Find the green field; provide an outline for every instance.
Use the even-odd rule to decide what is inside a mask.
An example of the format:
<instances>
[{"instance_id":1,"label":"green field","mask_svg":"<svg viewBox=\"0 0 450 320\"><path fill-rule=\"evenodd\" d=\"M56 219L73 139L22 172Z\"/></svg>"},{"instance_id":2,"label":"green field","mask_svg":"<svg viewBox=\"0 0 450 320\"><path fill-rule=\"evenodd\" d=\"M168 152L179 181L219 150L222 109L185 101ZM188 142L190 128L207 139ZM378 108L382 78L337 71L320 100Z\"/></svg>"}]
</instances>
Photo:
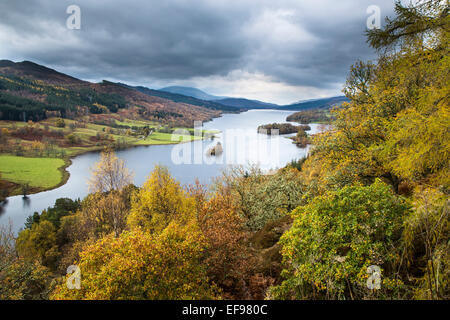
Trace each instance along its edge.
<instances>
[{"instance_id":1,"label":"green field","mask_svg":"<svg viewBox=\"0 0 450 320\"><path fill-rule=\"evenodd\" d=\"M173 144L204 139L200 136L194 136L194 128L172 128L188 130L189 134L176 137L169 133L154 131L155 126L161 125L151 121L125 119L121 121L116 120L116 124L129 127L130 135L125 128L111 127L103 124L87 123L82 126L74 126L79 122L64 118L65 128L56 127L56 118L50 118L36 123L30 123L7 121L0 121L0 130L6 130L3 143L0 147L0 181L3 191L7 190L9 195L21 194L21 185L28 184L30 188L27 193L34 193L54 188L63 183L68 176L67 171L61 170L69 158L90 151L100 151L112 143L121 142L124 147L151 145ZM24 139L11 134L24 127L29 132L46 130L53 133L54 140L52 144L51 153L39 152L39 149L33 149L33 135ZM153 131L146 138L135 128L151 127ZM71 145L66 142L69 135L77 136L78 141L75 145ZM203 130L203 134L214 135L218 131ZM99 135L108 136L105 140L91 139ZM19 144L22 150L16 149ZM54 135L59 132L59 136ZM48 143L44 148L48 147Z\"/></svg>"},{"instance_id":2,"label":"green field","mask_svg":"<svg viewBox=\"0 0 450 320\"><path fill-rule=\"evenodd\" d=\"M160 125L156 122L151 121L135 120L131 120L127 119L123 121L121 121L115 120L116 124L124 126L133 127L143 127L151 125L152 126L156 126Z\"/></svg>"},{"instance_id":3,"label":"green field","mask_svg":"<svg viewBox=\"0 0 450 320\"><path fill-rule=\"evenodd\" d=\"M0 156L0 166L1 178L5 180L20 184L28 183L30 187L48 189L56 186L61 183L63 176L62 171L58 169L65 165L64 159L52 158L31 158L15 156L8 156Z\"/></svg>"},{"instance_id":4,"label":"green field","mask_svg":"<svg viewBox=\"0 0 450 320\"><path fill-rule=\"evenodd\" d=\"M178 140L172 140L172 134L168 133L155 132L147 137L147 138L140 140L134 143L136 145L146 145L167 144L175 144L181 142L191 141L196 140L200 140L203 138L189 135L180 135L176 137L180 139Z\"/></svg>"}]
</instances>

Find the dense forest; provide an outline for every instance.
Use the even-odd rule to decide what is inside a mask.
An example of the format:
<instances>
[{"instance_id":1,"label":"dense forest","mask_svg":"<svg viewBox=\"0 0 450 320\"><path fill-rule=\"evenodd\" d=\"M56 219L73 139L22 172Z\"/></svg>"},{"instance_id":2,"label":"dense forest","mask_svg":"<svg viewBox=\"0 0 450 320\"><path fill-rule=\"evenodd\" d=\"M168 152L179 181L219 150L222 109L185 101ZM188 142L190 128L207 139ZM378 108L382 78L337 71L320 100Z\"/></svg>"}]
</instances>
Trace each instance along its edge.
<instances>
[{"instance_id":1,"label":"dense forest","mask_svg":"<svg viewBox=\"0 0 450 320\"><path fill-rule=\"evenodd\" d=\"M296 112L290 115L285 119L288 121L293 122L297 122L302 124L315 123L328 123L332 121L331 115L329 109L316 109L312 110L307 110Z\"/></svg>"},{"instance_id":2,"label":"dense forest","mask_svg":"<svg viewBox=\"0 0 450 320\"><path fill-rule=\"evenodd\" d=\"M257 169L234 168L227 172L209 188L197 184L183 188L164 167L156 167L141 189L130 184L132 174L111 151L106 150L92 173L90 195L79 202L61 198L52 208L30 217L17 238L5 227L0 234L0 299L340 299L450 299L449 191L450 119L450 70L448 6L439 1L428 1L412 6L395 5L397 17L387 20L384 29L367 31L368 43L380 53L376 62L357 61L351 69L344 90L349 102L333 110L332 128L315 136L309 158L299 160L273 174L264 174ZM66 269L76 264L81 271L81 288L73 291L66 286ZM374 267L380 270L380 282L370 288L371 272Z\"/></svg>"},{"instance_id":3,"label":"dense forest","mask_svg":"<svg viewBox=\"0 0 450 320\"><path fill-rule=\"evenodd\" d=\"M36 122L55 117L71 119L78 119L89 115L93 120L98 115L103 118L115 119L117 116L137 120L155 121L173 127L192 127L194 120L206 121L218 116L224 111L231 112L237 112L241 110L196 99L157 91L149 89L145 90L111 82L105 80L100 83L92 83L83 81L28 61L14 63L7 60L0 60L0 120L26 122L30 120Z\"/></svg>"},{"instance_id":4,"label":"dense forest","mask_svg":"<svg viewBox=\"0 0 450 320\"><path fill-rule=\"evenodd\" d=\"M57 111L58 116L65 117L71 113L76 114L78 108L85 106L90 113L97 114L111 112L115 113L120 108L125 108L127 104L124 98L117 94L111 94L99 93L88 87L75 89L46 84L40 81L4 75L6 76L0 76L0 120L26 121L30 120L37 121L47 118L47 111ZM39 99L35 99L36 94L43 97Z\"/></svg>"}]
</instances>

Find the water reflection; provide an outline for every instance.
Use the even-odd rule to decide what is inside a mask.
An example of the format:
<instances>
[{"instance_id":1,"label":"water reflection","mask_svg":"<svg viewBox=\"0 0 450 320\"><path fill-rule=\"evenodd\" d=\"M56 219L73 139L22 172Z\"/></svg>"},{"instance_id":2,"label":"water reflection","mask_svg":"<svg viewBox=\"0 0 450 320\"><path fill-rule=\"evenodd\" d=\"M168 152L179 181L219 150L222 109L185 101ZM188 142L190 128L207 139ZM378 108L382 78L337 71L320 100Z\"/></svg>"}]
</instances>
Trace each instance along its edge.
<instances>
[{"instance_id":1,"label":"water reflection","mask_svg":"<svg viewBox=\"0 0 450 320\"><path fill-rule=\"evenodd\" d=\"M31 204L31 200L29 196L23 196L22 198L23 204L23 208L26 209L30 208Z\"/></svg>"},{"instance_id":2,"label":"water reflection","mask_svg":"<svg viewBox=\"0 0 450 320\"><path fill-rule=\"evenodd\" d=\"M6 212L5 207L7 205L8 201L8 199L5 200L1 202L0 203L0 217Z\"/></svg>"}]
</instances>

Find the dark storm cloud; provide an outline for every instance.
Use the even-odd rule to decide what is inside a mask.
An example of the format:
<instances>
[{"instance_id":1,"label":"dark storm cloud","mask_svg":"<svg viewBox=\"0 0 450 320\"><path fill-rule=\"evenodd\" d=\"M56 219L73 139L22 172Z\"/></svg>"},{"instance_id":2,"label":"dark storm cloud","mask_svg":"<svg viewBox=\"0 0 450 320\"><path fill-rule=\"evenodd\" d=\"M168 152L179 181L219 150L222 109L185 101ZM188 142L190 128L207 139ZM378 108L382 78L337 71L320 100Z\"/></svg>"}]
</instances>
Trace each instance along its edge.
<instances>
[{"instance_id":1,"label":"dark storm cloud","mask_svg":"<svg viewBox=\"0 0 450 320\"><path fill-rule=\"evenodd\" d=\"M348 68L355 60L373 58L373 51L367 47L363 33L367 17L366 8L371 4L380 5L383 17L392 13L392 0L378 1L353 0L349 1L314 0L309 1L223 0L123 1L89 0L42 0L38 1L20 0L1 0L0 5L0 57L16 60L27 59L58 68L85 79L101 79L106 77L146 84L150 82L167 81L176 82L181 80L214 76L225 76L235 70L263 74L288 85L322 88L332 88L344 81ZM68 30L65 26L67 16L66 9L71 3L81 6L82 17L81 30Z\"/></svg>"}]
</instances>

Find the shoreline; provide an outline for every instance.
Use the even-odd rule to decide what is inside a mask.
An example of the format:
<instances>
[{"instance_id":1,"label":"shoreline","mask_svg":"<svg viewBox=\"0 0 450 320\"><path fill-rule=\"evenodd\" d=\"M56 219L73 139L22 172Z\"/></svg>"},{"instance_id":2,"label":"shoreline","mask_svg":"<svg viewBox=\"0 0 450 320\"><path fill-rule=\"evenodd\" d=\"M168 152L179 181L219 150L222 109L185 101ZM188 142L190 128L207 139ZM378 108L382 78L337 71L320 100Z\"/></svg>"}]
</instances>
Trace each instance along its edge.
<instances>
[{"instance_id":1,"label":"shoreline","mask_svg":"<svg viewBox=\"0 0 450 320\"><path fill-rule=\"evenodd\" d=\"M27 196L37 194L43 192L50 191L58 188L66 184L70 177L70 173L67 169L72 163L72 159L85 154L94 153L98 153L102 151L107 146L100 146L96 147L93 147L88 150L81 150L74 153L69 156L62 158L58 158L63 160L64 164L60 167L56 169L62 173L61 181L57 185L50 187L32 187L27 194ZM132 144L123 148L118 149L114 149L114 151L126 150L138 147L147 147L165 145L175 145L185 143L191 143L197 141L202 141L206 139L205 135L202 135L202 139L174 142L173 143L167 142L155 144L154 143L144 144ZM18 188L20 188L20 185L14 182L4 179L0 180L10 185L10 191L7 197L2 200L0 200L0 204L6 202L11 197L22 196L21 192L18 192ZM215 134L219 132L215 132Z\"/></svg>"},{"instance_id":2,"label":"shoreline","mask_svg":"<svg viewBox=\"0 0 450 320\"><path fill-rule=\"evenodd\" d=\"M70 173L66 170L72 163L72 159L85 154L101 152L106 146L99 146L97 147L92 147L87 150L80 150L75 152L69 156L62 158L58 158L64 160L64 165L58 168L62 175L61 181L56 185L52 187L35 187L30 189L27 195L32 195L44 192L53 190L65 185L70 178ZM205 135L202 135L202 139L176 142L170 143L170 142L142 144L132 144L120 149L114 149L114 151L126 150L138 147L148 147L162 145L175 145L185 143L191 143L196 141L205 140ZM18 190L19 184L6 180L0 180L15 185L12 189L12 191L3 201L3 202L8 200L8 198L23 195ZM241 112L225 112L220 115L209 120L203 122L210 122L216 119L223 117L224 114L239 114L253 110L267 110L269 111L277 109L250 109L246 110L242 110ZM281 111L292 112L291 110L276 110ZM216 134L221 131L213 133Z\"/></svg>"}]
</instances>

